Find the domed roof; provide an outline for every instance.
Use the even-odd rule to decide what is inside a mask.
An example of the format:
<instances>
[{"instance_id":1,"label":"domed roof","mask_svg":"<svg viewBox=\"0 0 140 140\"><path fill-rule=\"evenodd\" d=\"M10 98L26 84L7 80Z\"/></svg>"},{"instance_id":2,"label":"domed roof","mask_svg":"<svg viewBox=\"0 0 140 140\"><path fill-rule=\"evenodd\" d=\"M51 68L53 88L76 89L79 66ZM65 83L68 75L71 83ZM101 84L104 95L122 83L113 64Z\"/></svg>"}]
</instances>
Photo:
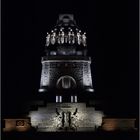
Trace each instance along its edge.
<instances>
[{"instance_id":1,"label":"domed roof","mask_svg":"<svg viewBox=\"0 0 140 140\"><path fill-rule=\"evenodd\" d=\"M49 46L57 44L60 45L66 44L71 45L75 44L84 46L88 45L86 43L86 33L81 31L77 26L75 21L73 15L69 14L62 14L64 15L60 15L58 21L57 20L57 25L49 32L47 33L46 40L46 46Z\"/></svg>"}]
</instances>

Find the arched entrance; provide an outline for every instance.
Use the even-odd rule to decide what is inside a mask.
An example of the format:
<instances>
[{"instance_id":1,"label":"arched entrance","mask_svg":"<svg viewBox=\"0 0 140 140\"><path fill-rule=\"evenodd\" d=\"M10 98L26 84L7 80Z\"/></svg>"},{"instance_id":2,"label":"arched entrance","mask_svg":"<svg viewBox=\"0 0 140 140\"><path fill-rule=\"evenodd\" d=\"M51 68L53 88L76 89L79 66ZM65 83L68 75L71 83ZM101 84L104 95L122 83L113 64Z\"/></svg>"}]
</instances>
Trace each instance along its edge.
<instances>
[{"instance_id":1,"label":"arched entrance","mask_svg":"<svg viewBox=\"0 0 140 140\"><path fill-rule=\"evenodd\" d=\"M76 82L74 78L70 76L66 75L64 76L62 76L58 79L56 84L57 88L62 89L72 89L76 87Z\"/></svg>"}]
</instances>

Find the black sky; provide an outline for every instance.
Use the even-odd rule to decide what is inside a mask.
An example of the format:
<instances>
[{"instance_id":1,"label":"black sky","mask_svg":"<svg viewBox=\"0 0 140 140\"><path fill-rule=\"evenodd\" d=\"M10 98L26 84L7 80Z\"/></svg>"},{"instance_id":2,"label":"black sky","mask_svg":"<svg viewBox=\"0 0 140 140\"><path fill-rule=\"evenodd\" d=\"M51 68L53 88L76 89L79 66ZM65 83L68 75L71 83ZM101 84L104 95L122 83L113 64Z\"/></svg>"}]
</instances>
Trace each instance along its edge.
<instances>
[{"instance_id":1,"label":"black sky","mask_svg":"<svg viewBox=\"0 0 140 140\"><path fill-rule=\"evenodd\" d=\"M41 69L41 58L44 48L46 32L51 30L55 25L59 14L68 13L74 14L77 23L81 29L87 32L88 40L88 50L89 54L92 58L93 83L95 88L95 94L109 100L109 108L113 111L128 116L134 116L138 115L138 42L138 1L106 1L90 0L77 1L72 0L64 1L60 0L28 1L19 1L3 0L2 3L2 72L2 107L4 115L15 114L20 111L21 107L24 102L34 98L34 95L38 94L38 90L40 81Z\"/></svg>"}]
</instances>

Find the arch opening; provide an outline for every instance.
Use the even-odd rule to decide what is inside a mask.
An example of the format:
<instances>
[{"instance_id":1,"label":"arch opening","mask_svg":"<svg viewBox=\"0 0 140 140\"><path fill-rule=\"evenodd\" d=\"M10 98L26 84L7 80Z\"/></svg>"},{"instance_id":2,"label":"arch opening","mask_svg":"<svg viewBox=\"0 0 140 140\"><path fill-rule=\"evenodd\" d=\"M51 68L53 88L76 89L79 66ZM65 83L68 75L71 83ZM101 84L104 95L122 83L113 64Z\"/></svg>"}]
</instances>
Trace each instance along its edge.
<instances>
[{"instance_id":1,"label":"arch opening","mask_svg":"<svg viewBox=\"0 0 140 140\"><path fill-rule=\"evenodd\" d=\"M76 82L74 78L68 75L64 75L66 76L62 76L57 80L56 87L60 89L72 89L76 87Z\"/></svg>"}]
</instances>

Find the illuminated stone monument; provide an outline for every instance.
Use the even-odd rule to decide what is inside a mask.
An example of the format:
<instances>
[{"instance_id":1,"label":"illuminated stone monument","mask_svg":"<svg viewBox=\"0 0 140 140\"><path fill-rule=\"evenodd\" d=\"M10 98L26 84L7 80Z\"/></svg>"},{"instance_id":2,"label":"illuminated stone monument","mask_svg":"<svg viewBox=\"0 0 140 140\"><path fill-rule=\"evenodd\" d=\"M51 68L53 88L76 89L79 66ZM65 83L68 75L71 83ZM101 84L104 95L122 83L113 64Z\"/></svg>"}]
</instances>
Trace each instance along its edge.
<instances>
[{"instance_id":1,"label":"illuminated stone monument","mask_svg":"<svg viewBox=\"0 0 140 140\"><path fill-rule=\"evenodd\" d=\"M74 19L73 15L67 14L63 14L65 15L60 15L56 26L48 33L46 37L45 54L42 58L42 69L41 76L40 89L39 90L40 94L44 94L48 98L46 107L38 107L38 111L30 111L29 116L31 118L31 122L32 126L36 128L38 132L39 131L46 131L44 132L53 131L90 131L94 130L100 126L101 126L102 122L103 113L99 111L95 111L95 108L91 107L87 107L85 101L81 101L80 98L84 95L88 96L88 94L94 94L94 91L92 83L91 68L90 69L91 59L87 55L87 40L86 33L81 31L77 25ZM51 99L51 101L48 100Z\"/></svg>"},{"instance_id":2,"label":"illuminated stone monument","mask_svg":"<svg viewBox=\"0 0 140 140\"><path fill-rule=\"evenodd\" d=\"M42 58L42 66L41 79L39 93L40 98L36 100L31 101L28 106L27 102L25 109L26 118L19 118L15 119L8 118L4 119L5 123L5 127L3 129L4 132L12 131L16 131L21 132L33 130L40 132L62 132L71 131L75 132L88 131L94 131L98 130L105 131L133 131L137 130L135 124L136 118L115 118L110 116L104 115L102 111L96 110L97 99L93 100L94 91L92 83L91 68L90 69L91 59L87 55L87 40L86 33L81 31L77 25L74 19L73 15L67 14L64 15L60 15L56 25L53 30L51 30L49 34L48 32L46 37L45 54ZM32 105L34 107L31 109Z\"/></svg>"},{"instance_id":3,"label":"illuminated stone monument","mask_svg":"<svg viewBox=\"0 0 140 140\"><path fill-rule=\"evenodd\" d=\"M97 106L96 106L98 101L94 97L94 91L92 83L91 67L90 66L91 62L91 58L87 54L87 40L86 33L81 31L77 25L74 19L73 15L67 14L63 14L65 15L60 15L56 26L46 35L45 54L41 59L42 65L41 80L40 82L39 95L41 98L33 100L26 104L25 110L26 118L8 118L4 119L5 123L3 130L5 132L15 131L22 132L27 131L50 132L64 132L68 131L77 132L94 131L98 130L105 131L133 131L137 130L136 125L136 118L115 118L110 116L104 115L103 111L96 110Z\"/></svg>"},{"instance_id":4,"label":"illuminated stone monument","mask_svg":"<svg viewBox=\"0 0 140 140\"><path fill-rule=\"evenodd\" d=\"M46 55L42 57L42 70L40 87L39 92L43 92L47 94L50 91L57 91L58 95L55 96L57 102L61 102L65 101L63 97L64 96L64 92L66 92L70 91L67 98L66 102L77 102L78 98L77 97L77 93L86 91L91 92L93 92L92 80L91 75L91 67L90 69L91 59L87 55L86 33L81 31L77 26L74 19L73 20L73 15L60 15L56 27L49 33L47 33L46 42Z\"/></svg>"}]
</instances>

